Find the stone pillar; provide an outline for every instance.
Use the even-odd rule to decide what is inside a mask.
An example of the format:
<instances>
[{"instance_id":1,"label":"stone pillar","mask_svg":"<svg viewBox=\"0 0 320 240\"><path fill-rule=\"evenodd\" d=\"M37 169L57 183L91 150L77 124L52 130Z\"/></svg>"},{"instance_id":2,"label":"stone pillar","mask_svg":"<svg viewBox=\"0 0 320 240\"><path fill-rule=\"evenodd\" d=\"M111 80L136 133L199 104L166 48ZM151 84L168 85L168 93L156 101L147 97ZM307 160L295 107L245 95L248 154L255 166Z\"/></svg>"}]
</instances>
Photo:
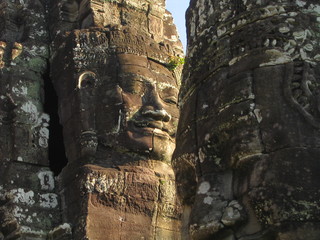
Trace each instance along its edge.
<instances>
[{"instance_id":1,"label":"stone pillar","mask_svg":"<svg viewBox=\"0 0 320 240\"><path fill-rule=\"evenodd\" d=\"M58 95L60 120L63 126L65 147L69 163L60 175L63 221L73 224L74 239L180 239L180 207L175 192L175 181L171 163L171 157L175 144L175 135L178 118L177 97L180 84L180 76L181 66L177 66L182 54L182 48L170 15L165 9L164 1L53 1L50 30L53 37L51 65L51 76Z\"/></svg>"},{"instance_id":2,"label":"stone pillar","mask_svg":"<svg viewBox=\"0 0 320 240\"><path fill-rule=\"evenodd\" d=\"M47 25L45 19L45 7L43 2L38 0L25 0L21 1L1 0L0 5L0 166L0 239L15 239L20 237L24 239L46 239L47 232L59 222L59 202L55 189L53 173L49 169L48 153L49 117L43 110L43 89L44 81L43 76L47 70L47 63L49 56Z\"/></svg>"},{"instance_id":3,"label":"stone pillar","mask_svg":"<svg viewBox=\"0 0 320 240\"><path fill-rule=\"evenodd\" d=\"M188 27L188 49L180 99L181 114L177 137L177 146L173 162L177 180L178 191L183 201L184 231L185 239L233 239L286 240L319 239L320 234L319 215L319 129L320 124L319 113L319 13L320 5L315 1L288 1L192 0L187 13Z\"/></svg>"}]
</instances>

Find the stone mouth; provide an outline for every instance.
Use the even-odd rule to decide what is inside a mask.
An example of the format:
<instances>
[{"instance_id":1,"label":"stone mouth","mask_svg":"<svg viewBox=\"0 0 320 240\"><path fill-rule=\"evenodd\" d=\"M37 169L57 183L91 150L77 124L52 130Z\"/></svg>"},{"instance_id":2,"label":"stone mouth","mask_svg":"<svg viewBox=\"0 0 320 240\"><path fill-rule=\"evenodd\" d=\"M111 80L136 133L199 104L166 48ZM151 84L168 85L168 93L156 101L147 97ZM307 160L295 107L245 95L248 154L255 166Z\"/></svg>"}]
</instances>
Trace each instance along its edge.
<instances>
[{"instance_id":1,"label":"stone mouth","mask_svg":"<svg viewBox=\"0 0 320 240\"><path fill-rule=\"evenodd\" d=\"M139 131L148 132L151 134L170 136L171 135L169 130L165 124L161 121L135 121L134 123L133 121L133 125L135 129L135 130Z\"/></svg>"}]
</instances>

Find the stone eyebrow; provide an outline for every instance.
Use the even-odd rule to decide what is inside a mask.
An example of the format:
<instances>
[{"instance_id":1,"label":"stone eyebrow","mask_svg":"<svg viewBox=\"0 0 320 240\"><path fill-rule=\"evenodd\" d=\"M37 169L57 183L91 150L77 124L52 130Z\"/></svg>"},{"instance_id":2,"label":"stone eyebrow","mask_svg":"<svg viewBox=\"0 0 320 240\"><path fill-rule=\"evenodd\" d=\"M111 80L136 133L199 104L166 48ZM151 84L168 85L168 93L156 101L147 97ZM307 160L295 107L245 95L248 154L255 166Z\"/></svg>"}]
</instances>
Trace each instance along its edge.
<instances>
[{"instance_id":1,"label":"stone eyebrow","mask_svg":"<svg viewBox=\"0 0 320 240\"><path fill-rule=\"evenodd\" d=\"M179 89L175 86L169 83L161 82L159 83L157 83L158 88L161 90L165 89L166 88L170 88L178 90Z\"/></svg>"}]
</instances>

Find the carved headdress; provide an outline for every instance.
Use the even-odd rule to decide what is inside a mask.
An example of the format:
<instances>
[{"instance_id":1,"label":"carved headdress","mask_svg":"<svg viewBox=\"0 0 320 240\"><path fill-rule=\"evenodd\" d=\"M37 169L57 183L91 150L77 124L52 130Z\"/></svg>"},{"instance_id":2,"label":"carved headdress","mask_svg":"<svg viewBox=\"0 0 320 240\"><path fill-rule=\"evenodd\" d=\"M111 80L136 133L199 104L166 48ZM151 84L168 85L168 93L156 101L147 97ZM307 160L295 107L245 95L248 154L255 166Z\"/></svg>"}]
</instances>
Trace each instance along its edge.
<instances>
[{"instance_id":1,"label":"carved headdress","mask_svg":"<svg viewBox=\"0 0 320 240\"><path fill-rule=\"evenodd\" d=\"M52 71L53 79L54 83L64 81L64 84L54 84L58 87L64 86L64 91L58 91L59 93L67 91L67 96L78 84L78 80L82 72L89 70L93 70L105 65L106 74L111 74L110 70L114 70L117 66L116 55L121 54L131 54L144 57L167 67L174 72L176 79L180 83L182 64L179 63L183 56L181 50L163 42L158 43L148 35L119 26L113 26L105 28L92 28L83 30L75 30L71 32L67 32L66 35L57 36L53 48L57 50L52 58L53 65L56 70ZM70 73L77 74L71 78Z\"/></svg>"}]
</instances>

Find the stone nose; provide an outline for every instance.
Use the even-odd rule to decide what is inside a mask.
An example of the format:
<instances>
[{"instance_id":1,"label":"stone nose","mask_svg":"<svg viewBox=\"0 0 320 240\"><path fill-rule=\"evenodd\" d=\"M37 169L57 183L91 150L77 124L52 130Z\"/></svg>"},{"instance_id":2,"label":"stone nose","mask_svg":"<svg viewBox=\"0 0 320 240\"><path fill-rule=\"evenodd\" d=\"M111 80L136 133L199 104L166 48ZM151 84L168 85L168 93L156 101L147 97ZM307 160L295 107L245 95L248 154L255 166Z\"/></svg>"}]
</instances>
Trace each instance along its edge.
<instances>
[{"instance_id":1,"label":"stone nose","mask_svg":"<svg viewBox=\"0 0 320 240\"><path fill-rule=\"evenodd\" d=\"M147 118L150 119L158 121L169 122L171 120L171 116L163 109L158 110L156 109L145 109L142 111L142 115Z\"/></svg>"},{"instance_id":2,"label":"stone nose","mask_svg":"<svg viewBox=\"0 0 320 240\"><path fill-rule=\"evenodd\" d=\"M154 120L159 121L168 122L171 120L171 116L164 108L163 104L156 87L155 84L151 84L146 90L145 94L143 98L143 105L142 110L141 112L144 117Z\"/></svg>"}]
</instances>

